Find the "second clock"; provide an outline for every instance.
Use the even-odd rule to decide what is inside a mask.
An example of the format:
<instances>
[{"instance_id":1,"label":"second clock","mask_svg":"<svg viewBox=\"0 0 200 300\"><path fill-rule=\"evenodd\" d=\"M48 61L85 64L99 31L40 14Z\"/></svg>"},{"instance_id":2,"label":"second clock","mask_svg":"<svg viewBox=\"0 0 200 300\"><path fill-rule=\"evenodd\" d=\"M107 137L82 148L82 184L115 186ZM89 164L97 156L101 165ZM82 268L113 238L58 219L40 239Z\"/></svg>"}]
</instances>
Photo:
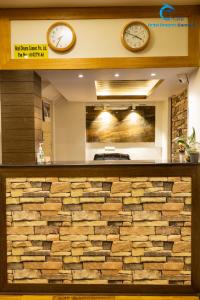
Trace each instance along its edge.
<instances>
[{"instance_id":1,"label":"second clock","mask_svg":"<svg viewBox=\"0 0 200 300\"><path fill-rule=\"evenodd\" d=\"M56 22L49 27L47 34L47 39L49 47L53 50L59 52L65 52L71 49L75 45L76 39L76 35L73 29L68 23L64 22Z\"/></svg>"},{"instance_id":2,"label":"second clock","mask_svg":"<svg viewBox=\"0 0 200 300\"><path fill-rule=\"evenodd\" d=\"M146 24L143 23L138 21L134 21L132 22L127 24L123 30L121 39L124 46L125 47L129 50L135 52L141 51L141 50L145 49L148 44L150 40L150 33L149 29Z\"/></svg>"}]
</instances>

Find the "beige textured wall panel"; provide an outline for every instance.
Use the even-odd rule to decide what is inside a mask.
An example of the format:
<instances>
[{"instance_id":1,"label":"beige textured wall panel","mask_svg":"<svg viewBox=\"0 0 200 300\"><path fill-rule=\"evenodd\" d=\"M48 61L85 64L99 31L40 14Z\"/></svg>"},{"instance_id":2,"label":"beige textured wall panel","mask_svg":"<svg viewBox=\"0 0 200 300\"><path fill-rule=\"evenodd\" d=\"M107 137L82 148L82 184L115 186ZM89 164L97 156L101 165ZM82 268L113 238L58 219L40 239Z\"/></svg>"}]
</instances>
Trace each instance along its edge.
<instances>
[{"instance_id":1,"label":"beige textured wall panel","mask_svg":"<svg viewBox=\"0 0 200 300\"><path fill-rule=\"evenodd\" d=\"M166 27L150 28L151 34L151 41L148 47L143 51L139 53L133 53L124 48L121 42L121 36L122 30L126 24L134 19L93 19L91 20L66 20L75 30L77 37L77 41L75 47L70 52L62 54L56 53L49 49L49 58L74 58L119 57L144 57L151 56L155 57L160 56L188 56L188 27ZM16 20L18 21L11 21L11 41L12 59L14 56L14 44L43 44L47 43L46 37L46 33L50 25L57 21L53 20L30 20L22 21ZM155 18L151 19L139 19L147 24L152 23L160 24L161 23L166 25L166 21L163 21L159 18ZM185 18L184 23L188 22L187 18Z\"/></svg>"}]
</instances>

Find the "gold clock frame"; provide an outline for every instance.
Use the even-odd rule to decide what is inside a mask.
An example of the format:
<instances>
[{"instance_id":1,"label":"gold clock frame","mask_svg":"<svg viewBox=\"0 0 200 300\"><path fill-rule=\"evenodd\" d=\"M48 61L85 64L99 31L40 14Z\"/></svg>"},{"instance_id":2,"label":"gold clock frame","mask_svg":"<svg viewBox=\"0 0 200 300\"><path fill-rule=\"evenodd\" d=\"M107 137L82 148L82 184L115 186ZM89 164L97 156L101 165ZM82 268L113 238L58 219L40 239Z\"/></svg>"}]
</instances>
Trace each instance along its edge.
<instances>
[{"instance_id":1,"label":"gold clock frame","mask_svg":"<svg viewBox=\"0 0 200 300\"><path fill-rule=\"evenodd\" d=\"M132 21L130 22L124 26L123 30L122 31L121 37L121 41L124 47L130 51L133 52L139 52L145 49L149 43L150 41L150 36L151 34L149 29L147 25L144 23L140 21ZM133 48L127 44L126 40L125 39L125 35L127 28L131 25L141 25L147 30L148 34L148 39L145 44L141 47L137 48Z\"/></svg>"},{"instance_id":2,"label":"gold clock frame","mask_svg":"<svg viewBox=\"0 0 200 300\"><path fill-rule=\"evenodd\" d=\"M66 52L72 49L74 46L76 42L76 34L74 30L71 25L66 22L62 21L58 21L60 22L56 22L51 25L48 29L47 34L47 39L48 45L53 51L58 52ZM71 42L67 47L63 48L58 48L54 46L51 42L50 38L50 34L53 28L57 27L58 26L60 25L63 25L67 27L71 30L73 37Z\"/></svg>"}]
</instances>

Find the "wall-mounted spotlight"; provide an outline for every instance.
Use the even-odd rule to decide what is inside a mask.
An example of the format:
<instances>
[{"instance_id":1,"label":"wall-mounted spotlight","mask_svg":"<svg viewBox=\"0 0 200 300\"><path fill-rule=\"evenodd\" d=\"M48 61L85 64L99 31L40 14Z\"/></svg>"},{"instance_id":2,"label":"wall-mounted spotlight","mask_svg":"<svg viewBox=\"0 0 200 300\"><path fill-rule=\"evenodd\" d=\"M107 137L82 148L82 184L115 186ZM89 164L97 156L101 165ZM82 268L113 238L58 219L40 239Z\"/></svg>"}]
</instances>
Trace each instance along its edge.
<instances>
[{"instance_id":1,"label":"wall-mounted spotlight","mask_svg":"<svg viewBox=\"0 0 200 300\"><path fill-rule=\"evenodd\" d=\"M137 106L134 104L132 104L131 107L131 112L134 112L136 110Z\"/></svg>"},{"instance_id":2,"label":"wall-mounted spotlight","mask_svg":"<svg viewBox=\"0 0 200 300\"><path fill-rule=\"evenodd\" d=\"M110 109L109 105L103 105L102 110L102 111L107 112L109 109L110 111Z\"/></svg>"}]
</instances>

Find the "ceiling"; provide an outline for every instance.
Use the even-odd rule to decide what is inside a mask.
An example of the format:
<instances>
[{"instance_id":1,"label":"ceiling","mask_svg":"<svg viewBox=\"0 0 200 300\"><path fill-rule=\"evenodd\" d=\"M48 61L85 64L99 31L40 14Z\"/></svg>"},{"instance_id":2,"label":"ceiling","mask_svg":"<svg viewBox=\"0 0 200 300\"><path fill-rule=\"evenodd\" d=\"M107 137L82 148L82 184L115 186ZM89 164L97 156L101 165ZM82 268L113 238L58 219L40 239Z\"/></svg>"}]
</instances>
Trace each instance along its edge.
<instances>
[{"instance_id":1,"label":"ceiling","mask_svg":"<svg viewBox=\"0 0 200 300\"><path fill-rule=\"evenodd\" d=\"M121 99L146 99L162 81L163 80L152 79L150 80L105 80L95 81L96 92L97 98L98 100Z\"/></svg>"},{"instance_id":2,"label":"ceiling","mask_svg":"<svg viewBox=\"0 0 200 300\"><path fill-rule=\"evenodd\" d=\"M108 0L55 0L31 0L33 1L27 0L0 0L0 7L3 8L15 8L42 7L84 7L117 6L134 6L159 5L163 5L164 0ZM191 5L200 4L200 0L170 0L168 4L175 5Z\"/></svg>"},{"instance_id":3,"label":"ceiling","mask_svg":"<svg viewBox=\"0 0 200 300\"><path fill-rule=\"evenodd\" d=\"M63 95L66 100L74 102L101 102L101 100L97 100L96 92L95 81L108 80L108 81L119 80L150 80L154 79L163 80L163 81L153 92L147 99L147 101L162 101L167 99L173 95L182 91L185 86L179 82L177 75L187 73L185 74L189 74L194 71L195 68L166 68L160 69L127 69L88 70L64 70L42 71L38 72L44 82L50 82L59 93ZM125 102L129 101L135 101L137 100L122 99L124 100L117 99L117 101L121 101ZM155 76L151 76L154 72ZM114 77L117 73L118 77ZM102 100L102 102L106 102L106 100ZM108 99L107 102L111 102Z\"/></svg>"}]
</instances>

